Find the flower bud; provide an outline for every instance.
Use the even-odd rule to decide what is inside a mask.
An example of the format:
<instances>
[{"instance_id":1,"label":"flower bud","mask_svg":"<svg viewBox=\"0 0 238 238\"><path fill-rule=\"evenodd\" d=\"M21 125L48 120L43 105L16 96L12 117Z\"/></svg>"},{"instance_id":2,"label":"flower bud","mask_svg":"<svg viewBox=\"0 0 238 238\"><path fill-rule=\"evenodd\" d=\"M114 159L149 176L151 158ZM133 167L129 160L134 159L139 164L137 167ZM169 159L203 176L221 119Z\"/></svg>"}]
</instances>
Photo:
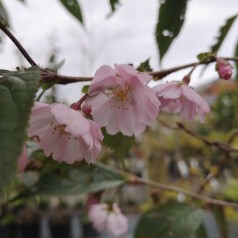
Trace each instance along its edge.
<instances>
[{"instance_id":1,"label":"flower bud","mask_svg":"<svg viewBox=\"0 0 238 238\"><path fill-rule=\"evenodd\" d=\"M216 65L216 71L218 71L219 77L222 79L226 80L230 79L232 75L232 71L233 67L232 66L229 62L222 58L217 58Z\"/></svg>"}]
</instances>

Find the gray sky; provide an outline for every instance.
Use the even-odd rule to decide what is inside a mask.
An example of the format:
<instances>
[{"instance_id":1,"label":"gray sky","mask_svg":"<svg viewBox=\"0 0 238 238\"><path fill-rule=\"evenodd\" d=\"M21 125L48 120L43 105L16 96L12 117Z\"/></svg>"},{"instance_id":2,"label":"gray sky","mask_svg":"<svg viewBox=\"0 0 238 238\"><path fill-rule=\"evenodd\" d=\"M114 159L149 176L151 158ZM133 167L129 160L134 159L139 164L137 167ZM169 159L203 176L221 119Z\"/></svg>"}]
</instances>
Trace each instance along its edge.
<instances>
[{"instance_id":1,"label":"gray sky","mask_svg":"<svg viewBox=\"0 0 238 238\"><path fill-rule=\"evenodd\" d=\"M152 66L154 70L159 70L158 58L158 54L154 38L154 32L159 4L159 0L122 0L120 9L109 19L105 19L110 10L108 0L79 0L82 8L86 26L83 27L69 14L65 10L57 0L26 0L26 5L17 0L3 0L4 4L9 12L10 20L13 32L30 54L36 62L42 66L46 65L50 53L53 46L58 49L58 55L59 59L65 59L65 63L60 70L60 74L84 76L93 76L97 68L105 64L109 65L127 63L133 63L136 67L143 61L150 57ZM165 57L161 67L166 68L196 61L196 56L198 53L208 51L209 47L213 42L219 26L223 24L224 20L238 12L238 0L190 0L186 17L185 24L180 35L174 43ZM20 57L16 57L16 47L5 37L4 42L1 46L0 68L9 69L13 69L21 64ZM235 44L238 39L238 23L236 22L221 49L220 55L224 56L228 56L233 53ZM62 100L66 100L69 104L79 98L81 86L72 85L74 86L61 87L60 92ZM201 80L199 77L199 71L194 73L194 78L193 85L205 82L209 79L217 77L213 67L209 68ZM189 71L183 71L179 73L171 75L164 80L180 80L183 75Z\"/></svg>"}]
</instances>

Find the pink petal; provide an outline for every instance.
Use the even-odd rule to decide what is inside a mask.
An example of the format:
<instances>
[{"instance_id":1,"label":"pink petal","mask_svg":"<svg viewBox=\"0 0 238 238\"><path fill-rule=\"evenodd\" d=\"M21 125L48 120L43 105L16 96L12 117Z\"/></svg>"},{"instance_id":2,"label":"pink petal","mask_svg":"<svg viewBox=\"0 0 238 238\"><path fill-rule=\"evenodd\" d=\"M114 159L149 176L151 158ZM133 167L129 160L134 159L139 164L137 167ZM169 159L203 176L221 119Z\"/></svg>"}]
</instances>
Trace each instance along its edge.
<instances>
[{"instance_id":1,"label":"pink petal","mask_svg":"<svg viewBox=\"0 0 238 238\"><path fill-rule=\"evenodd\" d=\"M128 221L126 217L121 214L113 213L113 212L108 215L106 226L106 229L108 233L113 235L114 236L118 236L126 233L128 229Z\"/></svg>"},{"instance_id":2,"label":"pink petal","mask_svg":"<svg viewBox=\"0 0 238 238\"><path fill-rule=\"evenodd\" d=\"M135 128L134 129L136 122L135 112L131 105L128 105L128 110L123 110L123 109L118 112L118 125L119 129L124 135L128 136L132 136L134 132Z\"/></svg>"},{"instance_id":3,"label":"pink petal","mask_svg":"<svg viewBox=\"0 0 238 238\"><path fill-rule=\"evenodd\" d=\"M112 112L113 112L111 116L110 121L109 121L107 126L106 127L107 132L112 135L114 135L120 131L119 126L119 118L120 110L116 108L116 109L113 110Z\"/></svg>"},{"instance_id":4,"label":"pink petal","mask_svg":"<svg viewBox=\"0 0 238 238\"><path fill-rule=\"evenodd\" d=\"M182 86L184 96L185 96L191 101L195 103L206 113L210 112L210 107L206 100L203 98L195 91L190 87L185 85Z\"/></svg>"},{"instance_id":5,"label":"pink petal","mask_svg":"<svg viewBox=\"0 0 238 238\"><path fill-rule=\"evenodd\" d=\"M137 76L138 72L135 68L127 64L117 65L119 64L114 64L114 69L115 67L116 74L120 75L123 78L127 78L125 79L130 78L136 76Z\"/></svg>"},{"instance_id":6,"label":"pink petal","mask_svg":"<svg viewBox=\"0 0 238 238\"><path fill-rule=\"evenodd\" d=\"M103 65L105 66L100 67L96 72L92 82L90 86L88 91L89 95L92 95L96 93L97 92L103 91L106 88L114 87L112 86L115 85L116 81L115 75L115 71L109 66Z\"/></svg>"},{"instance_id":7,"label":"pink petal","mask_svg":"<svg viewBox=\"0 0 238 238\"><path fill-rule=\"evenodd\" d=\"M86 119L82 116L81 112L77 111L74 110L63 104L54 104L52 108L52 112L54 115L59 125L67 125L65 130L76 136L78 135L82 135L83 134L88 133L90 127L89 124Z\"/></svg>"},{"instance_id":8,"label":"pink petal","mask_svg":"<svg viewBox=\"0 0 238 238\"><path fill-rule=\"evenodd\" d=\"M93 225L96 229L100 231L104 229L105 227L106 220L108 216L108 205L106 204L97 204L90 206L89 213L88 211L88 216L89 220L93 223Z\"/></svg>"},{"instance_id":9,"label":"pink petal","mask_svg":"<svg viewBox=\"0 0 238 238\"><path fill-rule=\"evenodd\" d=\"M192 119L193 121L196 115L196 104L192 102L188 101L187 101L183 102L183 104L181 110L181 115L182 115L184 119L189 120L191 121Z\"/></svg>"},{"instance_id":10,"label":"pink petal","mask_svg":"<svg viewBox=\"0 0 238 238\"><path fill-rule=\"evenodd\" d=\"M80 144L79 142L77 139L72 139L68 141L68 144L66 148L65 152L62 157L62 160L70 164L74 163L75 161L79 161L83 159L84 158L84 154L86 154L87 148L87 147L83 141L80 141ZM80 145L80 148L79 146Z\"/></svg>"},{"instance_id":11,"label":"pink petal","mask_svg":"<svg viewBox=\"0 0 238 238\"><path fill-rule=\"evenodd\" d=\"M40 142L39 143L40 147L45 151L43 152L47 155L45 156L50 156L54 150L54 147L58 147L58 146L56 142L59 135L58 131L55 133L54 134L52 130L49 126L49 130L45 132L44 136L42 137Z\"/></svg>"},{"instance_id":12,"label":"pink petal","mask_svg":"<svg viewBox=\"0 0 238 238\"><path fill-rule=\"evenodd\" d=\"M93 106L92 110L92 114L94 121L96 121L101 127L108 125L109 121L110 121L112 116L114 112L114 110L109 102L109 101L108 97L103 94L99 94L97 95L91 99L90 103L94 104L95 101L95 106Z\"/></svg>"},{"instance_id":13,"label":"pink petal","mask_svg":"<svg viewBox=\"0 0 238 238\"><path fill-rule=\"evenodd\" d=\"M150 126L153 121L157 118L159 112L159 108L161 104L153 90L146 86L139 86L134 90L133 94L134 106L136 110L137 114L137 117L140 122L144 123L149 126Z\"/></svg>"},{"instance_id":14,"label":"pink petal","mask_svg":"<svg viewBox=\"0 0 238 238\"><path fill-rule=\"evenodd\" d=\"M173 82L169 82L171 83L167 83L164 85L159 85L155 87L154 86L154 91L155 91L157 96L159 97L163 97L169 99L175 99L181 97L182 90L181 89L181 85L177 83Z\"/></svg>"},{"instance_id":15,"label":"pink petal","mask_svg":"<svg viewBox=\"0 0 238 238\"><path fill-rule=\"evenodd\" d=\"M51 108L48 104L42 105L42 103L35 103L35 104L32 109L32 113L29 122L28 136L32 137L36 135L41 131L44 131L48 126L54 119L54 117L51 112Z\"/></svg>"}]
</instances>

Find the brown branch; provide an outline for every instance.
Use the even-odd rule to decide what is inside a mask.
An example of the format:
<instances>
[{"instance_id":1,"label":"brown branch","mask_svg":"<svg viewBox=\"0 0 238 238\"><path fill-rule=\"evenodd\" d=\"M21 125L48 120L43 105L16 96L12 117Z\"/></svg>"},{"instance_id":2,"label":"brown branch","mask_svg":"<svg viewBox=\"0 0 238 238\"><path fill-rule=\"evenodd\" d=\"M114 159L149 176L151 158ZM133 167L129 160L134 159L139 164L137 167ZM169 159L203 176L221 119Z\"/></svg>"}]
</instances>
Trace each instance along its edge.
<instances>
[{"instance_id":1,"label":"brown branch","mask_svg":"<svg viewBox=\"0 0 238 238\"><path fill-rule=\"evenodd\" d=\"M184 69L192 67L195 67L199 65L205 65L216 61L216 57L211 57L210 59L204 62L197 62L186 64L163 70L151 72L146 72L149 74L153 77L155 81L158 80L160 80L170 74L178 71ZM224 58L226 60L238 61L238 57L221 57Z\"/></svg>"},{"instance_id":2,"label":"brown branch","mask_svg":"<svg viewBox=\"0 0 238 238\"><path fill-rule=\"evenodd\" d=\"M214 173L209 173L209 174L206 179L200 186L197 192L197 193L201 193L205 188L206 186L211 180L213 178L219 177L220 175L231 161L231 157L229 153L227 152L226 151L222 158L219 165L218 170ZM231 133L227 141L227 144L231 144L233 141L238 135L238 129L234 129Z\"/></svg>"},{"instance_id":3,"label":"brown branch","mask_svg":"<svg viewBox=\"0 0 238 238\"><path fill-rule=\"evenodd\" d=\"M68 76L60 75L54 72L43 70L42 71L42 78L41 82L50 81L52 81L56 83L57 84L61 84L63 85L71 83L84 82L92 81L93 77L80 77Z\"/></svg>"},{"instance_id":4,"label":"brown branch","mask_svg":"<svg viewBox=\"0 0 238 238\"><path fill-rule=\"evenodd\" d=\"M227 201L215 199L209 197L204 195L202 195L185 190L180 188L152 181L137 177L138 176L134 176L130 178L128 182L132 184L140 184L147 185L152 187L157 188L164 191L168 191L172 192L181 193L190 197L197 200L201 200L208 203L220 206L225 206L229 207L238 208L238 203L227 202Z\"/></svg>"},{"instance_id":5,"label":"brown branch","mask_svg":"<svg viewBox=\"0 0 238 238\"><path fill-rule=\"evenodd\" d=\"M104 168L108 170L110 170L124 177L125 177L127 183L134 185L136 185L140 184L145 185L159 189L164 191L168 191L178 193L182 193L185 195L197 200L201 200L208 203L221 206L225 206L229 207L238 208L238 203L227 202L227 201L215 199L209 197L204 195L202 195L185 190L177 187L164 184L141 178L134 175L106 165L105 164L97 163L97 165Z\"/></svg>"},{"instance_id":6,"label":"brown branch","mask_svg":"<svg viewBox=\"0 0 238 238\"><path fill-rule=\"evenodd\" d=\"M58 84L66 84L78 82L83 82L92 81L93 77L76 77L60 75L59 74L48 71L44 71L43 69L44 74L43 75L43 80L53 80ZM178 71L184 69L188 68L193 67L193 68L199 65L213 63L211 62L215 62L216 58L212 58L208 61L204 62L197 62L183 65L171 68L164 70L157 71L151 72L145 72L143 73L147 73L152 76L154 81L160 80L170 74ZM224 59L229 60L238 61L238 58L233 58L223 57Z\"/></svg>"},{"instance_id":7,"label":"brown branch","mask_svg":"<svg viewBox=\"0 0 238 238\"><path fill-rule=\"evenodd\" d=\"M210 146L214 146L224 151L230 153L228 152L233 152L238 153L238 149L236 149L232 147L227 143L226 143L219 141L213 141L209 140L203 136L189 129L183 124L179 122L177 122L178 128L179 128L183 130L188 134L202 141L206 144Z\"/></svg>"},{"instance_id":8,"label":"brown branch","mask_svg":"<svg viewBox=\"0 0 238 238\"><path fill-rule=\"evenodd\" d=\"M229 162L230 164L231 158L230 154L226 152L223 156L221 160L218 168L216 172L214 173L209 173L207 177L204 182L200 185L198 190L197 192L198 194L202 193L202 192L205 188L207 184L211 181L211 179L219 177L222 172L223 172L226 167Z\"/></svg>"},{"instance_id":9,"label":"brown branch","mask_svg":"<svg viewBox=\"0 0 238 238\"><path fill-rule=\"evenodd\" d=\"M0 28L12 41L22 54L25 58L32 66L36 66L37 65L34 61L29 55L22 45L20 43L15 37L7 28L5 24L4 19L0 19Z\"/></svg>"}]
</instances>

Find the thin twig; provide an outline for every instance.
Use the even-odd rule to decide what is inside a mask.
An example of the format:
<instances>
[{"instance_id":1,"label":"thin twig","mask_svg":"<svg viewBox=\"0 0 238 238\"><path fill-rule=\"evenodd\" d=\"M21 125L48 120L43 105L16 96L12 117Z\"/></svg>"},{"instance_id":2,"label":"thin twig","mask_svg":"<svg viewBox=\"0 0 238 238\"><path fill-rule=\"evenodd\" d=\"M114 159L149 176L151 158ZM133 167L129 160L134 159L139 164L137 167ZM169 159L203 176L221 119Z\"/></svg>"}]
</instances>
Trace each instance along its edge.
<instances>
[{"instance_id":1,"label":"thin twig","mask_svg":"<svg viewBox=\"0 0 238 238\"><path fill-rule=\"evenodd\" d=\"M229 152L225 152L220 162L218 169L215 173L209 173L209 174L204 182L200 185L198 190L197 193L201 193L205 188L208 183L214 178L219 177L222 172L231 161L231 157ZM236 129L232 131L227 141L227 144L229 144L229 146L238 135L238 129Z\"/></svg>"},{"instance_id":2,"label":"thin twig","mask_svg":"<svg viewBox=\"0 0 238 238\"><path fill-rule=\"evenodd\" d=\"M182 193L192 198L197 200L201 200L208 203L221 206L225 206L229 207L238 208L238 203L227 202L227 201L215 199L209 197L204 195L202 195L185 190L177 187L167 185L152 181L137 177L137 176L131 178L131 183L134 184L142 184L147 185L152 187L157 188L161 190L174 192L178 193ZM128 182L130 182L129 180Z\"/></svg>"},{"instance_id":3,"label":"thin twig","mask_svg":"<svg viewBox=\"0 0 238 238\"><path fill-rule=\"evenodd\" d=\"M238 208L238 203L229 202L222 200L214 199L207 196L188 191L177 187L164 184L149 180L142 178L139 177L134 175L106 165L105 164L97 163L97 165L104 168L112 171L126 178L126 182L130 184L135 185L141 184L153 187L165 191L169 191L177 193L182 193L185 195L197 200L201 200L208 203L221 206L225 206L229 207Z\"/></svg>"},{"instance_id":4,"label":"thin twig","mask_svg":"<svg viewBox=\"0 0 238 238\"><path fill-rule=\"evenodd\" d=\"M211 179L218 177L219 177L222 172L226 167L229 162L230 164L231 158L231 157L229 153L227 152L223 155L218 168L216 172L212 173L209 173L205 180L199 187L197 192L198 194L202 193L202 192L205 188L207 184L211 181Z\"/></svg>"},{"instance_id":5,"label":"thin twig","mask_svg":"<svg viewBox=\"0 0 238 238\"><path fill-rule=\"evenodd\" d=\"M154 81L159 80L160 80L170 74L178 71L184 69L192 67L195 67L199 65L204 65L215 62L216 60L216 58L215 57L211 57L210 59L204 62L200 61L201 62L197 62L186 64L179 66L173 67L168 69L162 70L151 72L146 72L149 74L154 77ZM237 61L238 61L238 57L220 57L226 60Z\"/></svg>"},{"instance_id":6,"label":"thin twig","mask_svg":"<svg viewBox=\"0 0 238 238\"><path fill-rule=\"evenodd\" d=\"M236 149L232 147L227 143L226 143L219 141L213 141L209 140L205 137L189 129L183 124L179 122L177 124L179 128L183 130L188 134L189 134L194 137L202 141L206 144L208 145L217 147L222 150L226 152L233 152L238 153L238 149Z\"/></svg>"},{"instance_id":7,"label":"thin twig","mask_svg":"<svg viewBox=\"0 0 238 238\"><path fill-rule=\"evenodd\" d=\"M183 123L179 122L175 123L177 124L177 127L169 125L163 121L161 120L158 121L164 126L172 130L178 130L182 129L183 130L188 134L200 140L206 144L210 146L214 146L226 152L231 152L238 153L238 149L234 148L229 145L229 143L225 143L220 141L213 141L209 140L205 137L187 128Z\"/></svg>"},{"instance_id":8,"label":"thin twig","mask_svg":"<svg viewBox=\"0 0 238 238\"><path fill-rule=\"evenodd\" d=\"M37 65L34 61L29 55L22 45L20 43L15 37L7 28L5 24L3 19L0 19L0 28L12 41L22 54L25 58L32 66L36 66Z\"/></svg>"},{"instance_id":9,"label":"thin twig","mask_svg":"<svg viewBox=\"0 0 238 238\"><path fill-rule=\"evenodd\" d=\"M60 75L54 72L43 70L42 71L42 78L41 82L48 81L52 81L56 83L57 84L61 84L63 85L71 83L84 82L92 81L93 77L80 77L68 76Z\"/></svg>"}]
</instances>

